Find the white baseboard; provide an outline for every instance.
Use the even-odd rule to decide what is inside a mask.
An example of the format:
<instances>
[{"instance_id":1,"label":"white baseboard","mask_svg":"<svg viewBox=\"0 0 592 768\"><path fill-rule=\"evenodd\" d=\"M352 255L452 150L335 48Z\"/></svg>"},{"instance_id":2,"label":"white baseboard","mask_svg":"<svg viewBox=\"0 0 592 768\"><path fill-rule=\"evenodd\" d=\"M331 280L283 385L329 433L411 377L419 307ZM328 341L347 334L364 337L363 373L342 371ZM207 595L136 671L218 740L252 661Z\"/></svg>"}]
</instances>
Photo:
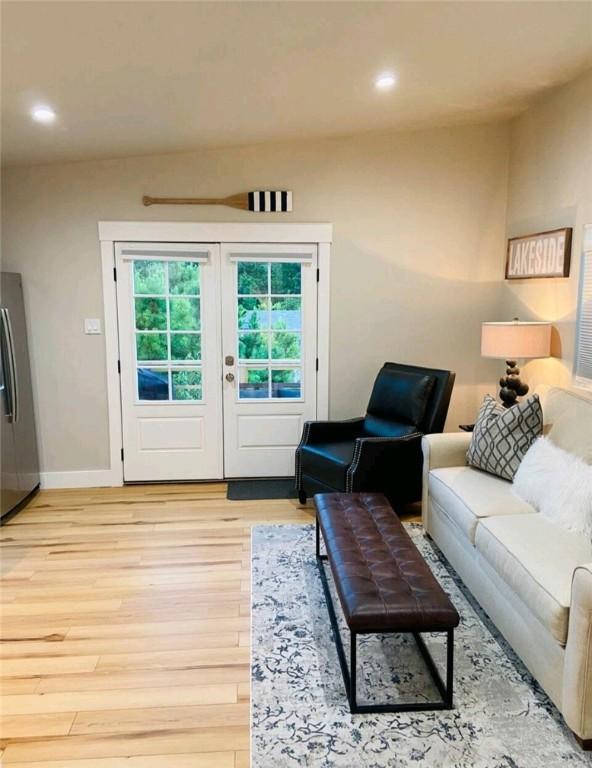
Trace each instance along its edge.
<instances>
[{"instance_id":1,"label":"white baseboard","mask_svg":"<svg viewBox=\"0 0 592 768\"><path fill-rule=\"evenodd\" d=\"M69 488L115 487L122 486L121 477L108 468L103 470L94 470L59 472L41 472L41 488L46 489Z\"/></svg>"}]
</instances>

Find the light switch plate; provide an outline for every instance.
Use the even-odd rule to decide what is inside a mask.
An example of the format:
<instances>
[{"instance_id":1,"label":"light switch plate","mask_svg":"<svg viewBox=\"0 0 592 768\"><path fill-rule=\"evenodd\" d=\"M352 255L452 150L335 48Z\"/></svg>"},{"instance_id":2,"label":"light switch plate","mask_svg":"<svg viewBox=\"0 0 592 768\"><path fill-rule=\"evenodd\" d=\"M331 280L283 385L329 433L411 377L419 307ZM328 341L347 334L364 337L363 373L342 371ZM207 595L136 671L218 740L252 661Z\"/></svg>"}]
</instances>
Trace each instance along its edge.
<instances>
[{"instance_id":1,"label":"light switch plate","mask_svg":"<svg viewBox=\"0 0 592 768\"><path fill-rule=\"evenodd\" d=\"M89 334L93 335L96 334L101 334L101 319L84 319L84 330L85 334Z\"/></svg>"}]
</instances>

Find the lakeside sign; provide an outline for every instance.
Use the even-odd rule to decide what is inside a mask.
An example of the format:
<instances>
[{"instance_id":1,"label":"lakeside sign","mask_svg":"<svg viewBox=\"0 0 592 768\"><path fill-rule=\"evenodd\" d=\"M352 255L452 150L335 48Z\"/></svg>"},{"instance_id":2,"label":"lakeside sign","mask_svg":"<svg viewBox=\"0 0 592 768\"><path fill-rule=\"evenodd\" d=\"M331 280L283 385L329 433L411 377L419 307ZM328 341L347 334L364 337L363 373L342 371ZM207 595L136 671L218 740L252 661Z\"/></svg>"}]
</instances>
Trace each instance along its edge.
<instances>
[{"instance_id":1,"label":"lakeside sign","mask_svg":"<svg viewBox=\"0 0 592 768\"><path fill-rule=\"evenodd\" d=\"M553 277L569 277L570 263L572 228L564 228L555 230L509 239L506 264L506 279L542 278Z\"/></svg>"}]
</instances>

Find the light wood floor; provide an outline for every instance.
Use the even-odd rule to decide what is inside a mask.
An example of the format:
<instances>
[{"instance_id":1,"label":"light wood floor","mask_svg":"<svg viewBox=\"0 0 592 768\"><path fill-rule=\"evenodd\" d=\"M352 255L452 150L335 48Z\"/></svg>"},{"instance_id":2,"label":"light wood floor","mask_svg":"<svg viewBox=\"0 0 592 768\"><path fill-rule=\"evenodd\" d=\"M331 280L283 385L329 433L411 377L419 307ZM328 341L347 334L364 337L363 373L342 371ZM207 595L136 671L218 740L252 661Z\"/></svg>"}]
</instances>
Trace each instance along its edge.
<instances>
[{"instance_id":1,"label":"light wood floor","mask_svg":"<svg viewBox=\"0 0 592 768\"><path fill-rule=\"evenodd\" d=\"M207 485L160 485L44 492L0 530L2 578L2 710L0 751L4 765L25 768L246 768L249 764L250 526L259 523L312 521L312 510L300 509L295 501L230 502L225 499L225 484Z\"/></svg>"}]
</instances>

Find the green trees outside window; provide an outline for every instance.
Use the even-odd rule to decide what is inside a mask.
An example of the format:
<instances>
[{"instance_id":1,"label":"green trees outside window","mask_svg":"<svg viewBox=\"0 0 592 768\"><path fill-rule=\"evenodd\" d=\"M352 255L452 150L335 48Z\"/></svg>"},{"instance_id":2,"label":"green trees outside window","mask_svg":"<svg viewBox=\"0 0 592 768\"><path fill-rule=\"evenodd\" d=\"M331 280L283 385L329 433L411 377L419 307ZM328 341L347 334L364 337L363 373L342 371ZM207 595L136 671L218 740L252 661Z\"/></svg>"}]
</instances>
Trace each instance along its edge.
<instances>
[{"instance_id":1,"label":"green trees outside window","mask_svg":"<svg viewBox=\"0 0 592 768\"><path fill-rule=\"evenodd\" d=\"M301 265L297 263L242 262L238 262L238 295L287 294L297 295L301 294Z\"/></svg>"},{"instance_id":2,"label":"green trees outside window","mask_svg":"<svg viewBox=\"0 0 592 768\"><path fill-rule=\"evenodd\" d=\"M134 295L165 295L168 275L168 293L175 295L198 296L200 292L199 262L169 262L145 260L134 261Z\"/></svg>"},{"instance_id":3,"label":"green trees outside window","mask_svg":"<svg viewBox=\"0 0 592 768\"><path fill-rule=\"evenodd\" d=\"M137 260L133 266L136 352L139 376L142 371L146 393L151 386L159 399L184 400L198 400L202 398L202 373L200 367L179 367L188 363L199 366L202 356L200 289L200 267L198 262ZM297 263L252 262L237 263L238 292L237 301L238 355L243 371L241 385L266 397L287 396L278 394L278 385L287 385L287 392L300 392L301 334L302 330L301 265ZM145 367L150 363L158 364L154 370ZM255 365L248 368L244 364L250 361Z\"/></svg>"},{"instance_id":4,"label":"green trees outside window","mask_svg":"<svg viewBox=\"0 0 592 768\"><path fill-rule=\"evenodd\" d=\"M202 374L200 370L194 369L186 370L173 370L171 375L172 379L173 400L202 400Z\"/></svg>"},{"instance_id":5,"label":"green trees outside window","mask_svg":"<svg viewBox=\"0 0 592 768\"><path fill-rule=\"evenodd\" d=\"M171 360L175 366L186 362L199 363L201 359L200 267L198 262L138 260L134 262L133 271L137 362L145 364L138 367L138 395L142 399L202 400L202 371L198 368L171 369ZM147 369L145 363L164 360L165 369Z\"/></svg>"},{"instance_id":6,"label":"green trees outside window","mask_svg":"<svg viewBox=\"0 0 592 768\"><path fill-rule=\"evenodd\" d=\"M166 303L165 299L155 298L135 298L135 321L137 330L166 330L167 325L166 308Z\"/></svg>"},{"instance_id":7,"label":"green trees outside window","mask_svg":"<svg viewBox=\"0 0 592 768\"><path fill-rule=\"evenodd\" d=\"M300 396L300 368L272 368L273 364L282 361L298 364L301 359L302 302L301 297L301 265L297 263L239 262L237 266L238 297L237 301L238 352L240 362L244 364L250 362L258 366L244 369L241 375L240 398L288 396L286 392L292 392L292 396ZM290 385L288 390L277 389L282 384Z\"/></svg>"},{"instance_id":8,"label":"green trees outside window","mask_svg":"<svg viewBox=\"0 0 592 768\"><path fill-rule=\"evenodd\" d=\"M239 262L238 266L238 284L237 317L239 333L239 360L299 360L301 355L300 342L301 320L301 265L297 263L279 263Z\"/></svg>"},{"instance_id":9,"label":"green trees outside window","mask_svg":"<svg viewBox=\"0 0 592 768\"><path fill-rule=\"evenodd\" d=\"M167 337L166 333L146 334L148 333L138 333L136 336L136 349L138 361L157 361L168 359Z\"/></svg>"},{"instance_id":10,"label":"green trees outside window","mask_svg":"<svg viewBox=\"0 0 592 768\"><path fill-rule=\"evenodd\" d=\"M200 294L199 263L195 262L169 262L169 294L195 296Z\"/></svg>"},{"instance_id":11,"label":"green trees outside window","mask_svg":"<svg viewBox=\"0 0 592 768\"><path fill-rule=\"evenodd\" d=\"M156 295L164 295L166 283L165 276L165 263L154 261L134 261L134 293L137 295L151 294Z\"/></svg>"}]
</instances>

